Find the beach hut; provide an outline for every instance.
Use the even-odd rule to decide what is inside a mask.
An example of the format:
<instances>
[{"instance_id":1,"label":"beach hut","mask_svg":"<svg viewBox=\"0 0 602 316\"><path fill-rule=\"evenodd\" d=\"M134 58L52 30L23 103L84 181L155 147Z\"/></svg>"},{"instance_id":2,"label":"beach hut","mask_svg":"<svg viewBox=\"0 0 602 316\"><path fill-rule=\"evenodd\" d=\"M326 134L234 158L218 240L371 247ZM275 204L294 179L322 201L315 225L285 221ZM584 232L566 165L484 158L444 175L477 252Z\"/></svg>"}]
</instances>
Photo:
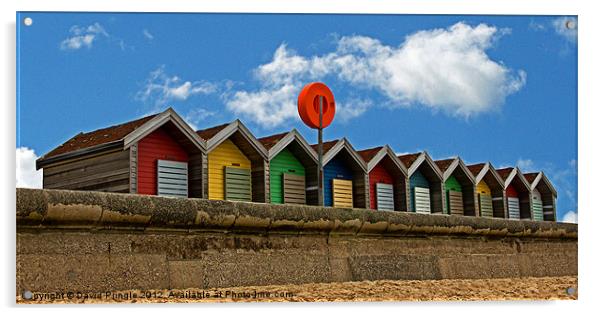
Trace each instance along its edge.
<instances>
[{"instance_id":1,"label":"beach hut","mask_svg":"<svg viewBox=\"0 0 602 316\"><path fill-rule=\"evenodd\" d=\"M524 176L530 184L532 193L532 203L533 219L543 221L556 221L556 204L557 192L553 185L543 172L537 172L535 173L525 173Z\"/></svg>"},{"instance_id":2,"label":"beach hut","mask_svg":"<svg viewBox=\"0 0 602 316\"><path fill-rule=\"evenodd\" d=\"M476 188L476 198L479 212L479 216L485 217L506 218L506 206L505 197L504 182L490 162L486 163L480 163L466 166L475 178Z\"/></svg>"},{"instance_id":3,"label":"beach hut","mask_svg":"<svg viewBox=\"0 0 602 316\"><path fill-rule=\"evenodd\" d=\"M459 157L434 161L443 174L445 198L445 214L457 215L476 216L478 212L476 200L476 187L475 179L471 172Z\"/></svg>"},{"instance_id":4,"label":"beach hut","mask_svg":"<svg viewBox=\"0 0 602 316\"><path fill-rule=\"evenodd\" d=\"M267 151L263 146L238 119L233 122L202 130L197 131L198 135L207 142L207 160L203 167L207 169L206 176L207 186L206 190L208 199L217 200L251 201L256 202L269 202L269 181Z\"/></svg>"},{"instance_id":5,"label":"beach hut","mask_svg":"<svg viewBox=\"0 0 602 316\"><path fill-rule=\"evenodd\" d=\"M323 143L323 206L330 206L348 208L368 208L368 192L366 163L364 161L354 149L347 139L344 138ZM312 147L317 152L317 145L313 144Z\"/></svg>"},{"instance_id":6,"label":"beach hut","mask_svg":"<svg viewBox=\"0 0 602 316\"><path fill-rule=\"evenodd\" d=\"M408 171L409 183L409 188L410 198L409 196L410 211L413 212L427 214L443 214L444 207L443 190L443 175L437 166L426 152L409 154L397 156L406 167Z\"/></svg>"},{"instance_id":7,"label":"beach hut","mask_svg":"<svg viewBox=\"0 0 602 316\"><path fill-rule=\"evenodd\" d=\"M408 207L407 194L408 180L406 167L402 164L388 145L357 151L363 159L367 165L369 184L369 203L371 209L395 211L407 211Z\"/></svg>"},{"instance_id":8,"label":"beach hut","mask_svg":"<svg viewBox=\"0 0 602 316\"><path fill-rule=\"evenodd\" d=\"M64 143L38 159L36 165L38 169L43 168L43 188L50 189L86 190L180 197L203 197L203 177L202 162L206 153L206 144L173 109L169 108L163 112L121 124L84 133L79 133Z\"/></svg>"},{"instance_id":9,"label":"beach hut","mask_svg":"<svg viewBox=\"0 0 602 316\"><path fill-rule=\"evenodd\" d=\"M292 131L264 137L258 139L268 151L270 182L270 202L276 204L308 204L317 205L318 200L317 189L317 178L318 160L316 152L313 149L299 133L297 130L293 129Z\"/></svg>"},{"instance_id":10,"label":"beach hut","mask_svg":"<svg viewBox=\"0 0 602 316\"><path fill-rule=\"evenodd\" d=\"M518 167L509 167L496 170L504 182L504 185L506 194L507 218L512 219L532 219L531 202L531 192L530 185L521 172Z\"/></svg>"}]
</instances>

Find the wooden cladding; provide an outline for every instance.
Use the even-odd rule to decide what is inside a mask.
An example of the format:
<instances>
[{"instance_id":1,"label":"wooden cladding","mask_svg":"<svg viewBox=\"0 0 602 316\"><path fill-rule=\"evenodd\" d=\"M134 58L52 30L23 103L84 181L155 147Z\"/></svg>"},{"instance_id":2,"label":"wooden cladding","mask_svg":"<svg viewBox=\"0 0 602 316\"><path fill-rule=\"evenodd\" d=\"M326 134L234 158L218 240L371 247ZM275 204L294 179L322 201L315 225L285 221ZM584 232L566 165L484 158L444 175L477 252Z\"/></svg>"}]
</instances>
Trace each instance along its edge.
<instances>
[{"instance_id":1,"label":"wooden cladding","mask_svg":"<svg viewBox=\"0 0 602 316\"><path fill-rule=\"evenodd\" d=\"M394 192L393 185L384 183L376 183L375 186L376 200L376 204L377 210L385 210L394 211Z\"/></svg>"},{"instance_id":2,"label":"wooden cladding","mask_svg":"<svg viewBox=\"0 0 602 316\"><path fill-rule=\"evenodd\" d=\"M431 212L430 193L430 188L416 187L414 189L414 200L415 212L417 213L430 214Z\"/></svg>"},{"instance_id":3,"label":"wooden cladding","mask_svg":"<svg viewBox=\"0 0 602 316\"><path fill-rule=\"evenodd\" d=\"M305 169L302 163L294 155L289 149L285 148L273 158L269 161L269 174L270 182L269 180L270 192L270 202L276 204L288 203L285 198L286 193L284 190L285 185L283 184L284 175L291 179L295 179L298 177L289 177L294 175L303 178L303 185L305 185ZM303 199L305 199L305 187L303 187Z\"/></svg>"},{"instance_id":4,"label":"wooden cladding","mask_svg":"<svg viewBox=\"0 0 602 316\"><path fill-rule=\"evenodd\" d=\"M209 153L207 158L208 168L207 172L208 176L208 198L214 200L220 200L227 199L224 190L226 186L224 169L238 165L237 167L250 170L251 168L251 162L243 153L230 139L226 140ZM265 179L261 182L264 183Z\"/></svg>"},{"instance_id":5,"label":"wooden cladding","mask_svg":"<svg viewBox=\"0 0 602 316\"><path fill-rule=\"evenodd\" d=\"M353 208L353 184L351 180L332 179L333 195L333 207L349 208Z\"/></svg>"},{"instance_id":6,"label":"wooden cladding","mask_svg":"<svg viewBox=\"0 0 602 316\"><path fill-rule=\"evenodd\" d=\"M157 160L157 195L162 196L184 197L188 197L188 164L185 162L180 162L164 160Z\"/></svg>"},{"instance_id":7,"label":"wooden cladding","mask_svg":"<svg viewBox=\"0 0 602 316\"><path fill-rule=\"evenodd\" d=\"M130 174L129 162L130 158L130 154L128 150L124 151L120 150L101 153L80 158L69 161L45 166L43 169L43 187L46 189L56 189L79 190L114 192L126 193L130 192L130 186L129 182Z\"/></svg>"},{"instance_id":8,"label":"wooden cladding","mask_svg":"<svg viewBox=\"0 0 602 316\"><path fill-rule=\"evenodd\" d=\"M232 167L224 167L224 175L225 183L224 187L225 197L226 200L241 201L252 201L251 178L251 170L247 169Z\"/></svg>"},{"instance_id":9,"label":"wooden cladding","mask_svg":"<svg viewBox=\"0 0 602 316\"><path fill-rule=\"evenodd\" d=\"M448 201L448 209L451 215L464 215L464 205L463 196L462 192L455 191L449 190L448 192L447 190L448 197L447 195Z\"/></svg>"},{"instance_id":10,"label":"wooden cladding","mask_svg":"<svg viewBox=\"0 0 602 316\"><path fill-rule=\"evenodd\" d=\"M478 194L479 198L479 203L480 213L482 217L493 217L493 200L491 196L487 194L481 193Z\"/></svg>"},{"instance_id":11,"label":"wooden cladding","mask_svg":"<svg viewBox=\"0 0 602 316\"><path fill-rule=\"evenodd\" d=\"M289 204L306 204L305 181L305 176L287 173L283 173L282 178L284 203Z\"/></svg>"}]
</instances>

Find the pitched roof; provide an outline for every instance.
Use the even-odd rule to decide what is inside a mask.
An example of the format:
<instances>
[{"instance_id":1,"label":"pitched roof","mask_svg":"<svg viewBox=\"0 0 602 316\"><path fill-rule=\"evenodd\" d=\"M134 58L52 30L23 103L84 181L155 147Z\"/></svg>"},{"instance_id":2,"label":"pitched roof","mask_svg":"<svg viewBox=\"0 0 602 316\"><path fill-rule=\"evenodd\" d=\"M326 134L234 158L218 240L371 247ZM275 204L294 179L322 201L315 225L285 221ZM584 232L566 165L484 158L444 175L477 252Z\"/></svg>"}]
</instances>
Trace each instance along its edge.
<instances>
[{"instance_id":1,"label":"pitched roof","mask_svg":"<svg viewBox=\"0 0 602 316\"><path fill-rule=\"evenodd\" d=\"M422 153L420 151L419 153L407 154L398 156L398 157L407 168L411 168L410 167Z\"/></svg>"},{"instance_id":2,"label":"pitched roof","mask_svg":"<svg viewBox=\"0 0 602 316\"><path fill-rule=\"evenodd\" d=\"M85 133L79 133L67 141L43 156L44 159L79 150L88 148L120 140L159 114L154 114L139 119Z\"/></svg>"},{"instance_id":3,"label":"pitched roof","mask_svg":"<svg viewBox=\"0 0 602 316\"><path fill-rule=\"evenodd\" d=\"M274 145L275 145L283 138L290 133L288 132L283 132L285 133L281 133L268 136L261 138L257 140L262 143L267 150L271 149Z\"/></svg>"},{"instance_id":4,"label":"pitched roof","mask_svg":"<svg viewBox=\"0 0 602 316\"><path fill-rule=\"evenodd\" d=\"M539 174L539 172L534 172L532 173L528 173L522 174L531 185L535 179Z\"/></svg>"},{"instance_id":5,"label":"pitched roof","mask_svg":"<svg viewBox=\"0 0 602 316\"><path fill-rule=\"evenodd\" d=\"M362 158L365 162L369 162L373 159L376 154L382 150L383 146L379 146L377 147L371 148L358 151L357 152Z\"/></svg>"},{"instance_id":6,"label":"pitched roof","mask_svg":"<svg viewBox=\"0 0 602 316\"><path fill-rule=\"evenodd\" d=\"M510 174L514 169L513 167L506 167L508 168L498 169L496 170L501 177L504 181L507 179Z\"/></svg>"},{"instance_id":7,"label":"pitched roof","mask_svg":"<svg viewBox=\"0 0 602 316\"><path fill-rule=\"evenodd\" d=\"M202 139L207 140L211 139L214 136L229 125L232 123L226 123L224 124L205 129L201 130L199 130L196 132Z\"/></svg>"},{"instance_id":8,"label":"pitched roof","mask_svg":"<svg viewBox=\"0 0 602 316\"><path fill-rule=\"evenodd\" d=\"M484 163L479 163L475 164L469 165L467 167L470 171L475 177L479 174L486 164Z\"/></svg>"},{"instance_id":9,"label":"pitched roof","mask_svg":"<svg viewBox=\"0 0 602 316\"><path fill-rule=\"evenodd\" d=\"M435 161L436 164L442 172L445 172L453 162L456 159L454 158L450 158L448 159L444 159Z\"/></svg>"},{"instance_id":10,"label":"pitched roof","mask_svg":"<svg viewBox=\"0 0 602 316\"><path fill-rule=\"evenodd\" d=\"M338 140L331 140L333 141L328 141L323 143L323 154L325 154L340 141ZM317 152L318 150L318 144L314 144L310 146Z\"/></svg>"}]
</instances>

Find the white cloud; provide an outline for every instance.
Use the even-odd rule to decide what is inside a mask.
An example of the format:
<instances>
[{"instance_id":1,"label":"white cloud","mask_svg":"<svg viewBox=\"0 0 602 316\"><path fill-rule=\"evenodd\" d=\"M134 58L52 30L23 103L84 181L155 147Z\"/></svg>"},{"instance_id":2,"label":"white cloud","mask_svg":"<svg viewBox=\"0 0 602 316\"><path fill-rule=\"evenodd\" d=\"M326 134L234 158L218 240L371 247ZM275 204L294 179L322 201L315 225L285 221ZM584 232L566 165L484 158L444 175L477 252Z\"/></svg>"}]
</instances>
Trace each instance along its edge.
<instances>
[{"instance_id":1,"label":"white cloud","mask_svg":"<svg viewBox=\"0 0 602 316\"><path fill-rule=\"evenodd\" d=\"M574 211L568 211L563 217L561 221L561 222L570 223L578 223L578 213Z\"/></svg>"},{"instance_id":2,"label":"white cloud","mask_svg":"<svg viewBox=\"0 0 602 316\"><path fill-rule=\"evenodd\" d=\"M336 116L345 122L356 117L360 116L364 113L371 107L373 106L373 102L369 99L364 99L353 98L345 100L344 102L337 104L336 112Z\"/></svg>"},{"instance_id":3,"label":"white cloud","mask_svg":"<svg viewBox=\"0 0 602 316\"><path fill-rule=\"evenodd\" d=\"M297 119L296 95L300 90L300 85L296 84L285 84L279 87L271 87L255 92L238 91L228 98L226 105L228 109L238 115L244 115L254 121L266 127L274 127L282 124L282 123L292 119Z\"/></svg>"},{"instance_id":4,"label":"white cloud","mask_svg":"<svg viewBox=\"0 0 602 316\"><path fill-rule=\"evenodd\" d=\"M523 70L513 71L502 63L491 60L486 52L501 35L508 34L508 30L482 24L473 27L464 23L458 23L448 28L420 31L410 35L397 47L385 45L376 39L364 36L349 36L338 39L337 50L323 55L301 56L282 43L276 50L271 61L256 68L254 72L255 77L261 84L260 90L255 92L241 91L231 94L226 100L227 107L238 114L245 114L259 124L270 127L282 124L296 116L296 95L305 82L333 77L355 88L376 91L387 100L389 106L402 106L419 105L458 116L467 117L498 109L504 102L507 96L520 90L526 84L526 74Z\"/></svg>"},{"instance_id":5,"label":"white cloud","mask_svg":"<svg viewBox=\"0 0 602 316\"><path fill-rule=\"evenodd\" d=\"M196 108L191 110L184 116L184 120L190 125L192 129L197 130L199 129L198 126L199 123L204 120L217 114L215 113L217 112L210 111L203 108Z\"/></svg>"},{"instance_id":6,"label":"white cloud","mask_svg":"<svg viewBox=\"0 0 602 316\"><path fill-rule=\"evenodd\" d=\"M538 23L532 20L529 24L529 29L536 31L542 31L546 30L546 26L544 24L540 23Z\"/></svg>"},{"instance_id":7,"label":"white cloud","mask_svg":"<svg viewBox=\"0 0 602 316\"><path fill-rule=\"evenodd\" d=\"M143 32L144 37L149 40L153 40L154 38L153 34L152 34L146 29L144 29Z\"/></svg>"},{"instance_id":8,"label":"white cloud","mask_svg":"<svg viewBox=\"0 0 602 316\"><path fill-rule=\"evenodd\" d=\"M26 147L16 148L16 187L29 188L42 188L42 170L36 170L35 166L35 162L39 157L35 154L34 150L30 149Z\"/></svg>"},{"instance_id":9,"label":"white cloud","mask_svg":"<svg viewBox=\"0 0 602 316\"><path fill-rule=\"evenodd\" d=\"M183 101L194 95L205 94L205 95L213 93L217 91L216 85L212 83L204 81L186 81L175 75L168 75L165 71L165 67L162 66L151 72L147 78L141 90L137 91L135 98L140 101L145 102L152 103L155 109L161 108L167 105L167 102L174 100Z\"/></svg>"},{"instance_id":10,"label":"white cloud","mask_svg":"<svg viewBox=\"0 0 602 316\"><path fill-rule=\"evenodd\" d=\"M63 40L60 44L60 48L63 50L77 50L84 47L88 48L92 47L94 41L100 36L109 37L109 35L99 23L95 23L86 27L81 27L77 25L72 26L69 31L70 37Z\"/></svg>"},{"instance_id":11,"label":"white cloud","mask_svg":"<svg viewBox=\"0 0 602 316\"><path fill-rule=\"evenodd\" d=\"M556 19L552 22L555 32L559 35L563 37L570 42L577 42L578 22L575 17L561 17Z\"/></svg>"},{"instance_id":12,"label":"white cloud","mask_svg":"<svg viewBox=\"0 0 602 316\"><path fill-rule=\"evenodd\" d=\"M530 159L525 159L519 158L519 159L516 164L521 171L525 173L533 172L537 172L536 168L534 162Z\"/></svg>"}]
</instances>

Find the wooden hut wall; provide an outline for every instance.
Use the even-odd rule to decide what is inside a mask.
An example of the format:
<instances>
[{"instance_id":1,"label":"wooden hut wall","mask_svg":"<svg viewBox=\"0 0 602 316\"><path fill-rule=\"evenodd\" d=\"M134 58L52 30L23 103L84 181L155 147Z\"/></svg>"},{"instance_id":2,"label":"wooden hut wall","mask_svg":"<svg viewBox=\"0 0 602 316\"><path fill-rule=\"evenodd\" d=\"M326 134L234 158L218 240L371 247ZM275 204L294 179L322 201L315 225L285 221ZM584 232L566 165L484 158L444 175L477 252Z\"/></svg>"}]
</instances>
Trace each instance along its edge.
<instances>
[{"instance_id":1,"label":"wooden hut wall","mask_svg":"<svg viewBox=\"0 0 602 316\"><path fill-rule=\"evenodd\" d=\"M408 211L408 199L407 201L409 186L407 176L403 173L389 155L385 155L375 167L369 172L368 177L369 186L370 208L377 209L377 203L373 203L372 201L376 193L376 182L388 183L393 185L393 189L394 211Z\"/></svg>"},{"instance_id":2,"label":"wooden hut wall","mask_svg":"<svg viewBox=\"0 0 602 316\"><path fill-rule=\"evenodd\" d=\"M521 209L519 196L517 191L511 183L506 189L507 202L508 208L508 218L511 219L520 219Z\"/></svg>"},{"instance_id":3,"label":"wooden hut wall","mask_svg":"<svg viewBox=\"0 0 602 316\"><path fill-rule=\"evenodd\" d=\"M520 211L520 219L532 219L531 200L531 191L529 185L525 184L520 180L517 174L511 182L512 187L513 186L517 193L519 199Z\"/></svg>"},{"instance_id":4,"label":"wooden hut wall","mask_svg":"<svg viewBox=\"0 0 602 316\"><path fill-rule=\"evenodd\" d=\"M409 180L410 188L410 208L411 212L416 212L415 192L415 188L418 187L428 188L428 182L426 179L418 169L417 171L412 174Z\"/></svg>"},{"instance_id":5,"label":"wooden hut wall","mask_svg":"<svg viewBox=\"0 0 602 316\"><path fill-rule=\"evenodd\" d=\"M443 214L444 201L443 198L443 184L433 169L432 169L425 160L410 177L410 210L415 213L416 209L416 203L415 199L416 195L416 187L428 187L430 199L430 207L431 213L438 213Z\"/></svg>"},{"instance_id":6,"label":"wooden hut wall","mask_svg":"<svg viewBox=\"0 0 602 316\"><path fill-rule=\"evenodd\" d=\"M317 175L318 166L316 158L311 156L307 151L312 149L310 148L305 148L298 140L294 140L286 147L299 162L303 167L305 171L306 200L306 204L311 205L318 205L318 192L317 188L318 184Z\"/></svg>"},{"instance_id":7,"label":"wooden hut wall","mask_svg":"<svg viewBox=\"0 0 602 316\"><path fill-rule=\"evenodd\" d=\"M248 158L231 140L227 139L210 152L208 154L208 198L214 200L225 200L225 168L230 167L251 170L251 162Z\"/></svg>"},{"instance_id":8,"label":"wooden hut wall","mask_svg":"<svg viewBox=\"0 0 602 316\"><path fill-rule=\"evenodd\" d=\"M460 183L453 174L447 178L444 185L446 197L445 198L446 203L445 206L445 214L464 215L464 205L462 187Z\"/></svg>"},{"instance_id":9,"label":"wooden hut wall","mask_svg":"<svg viewBox=\"0 0 602 316\"><path fill-rule=\"evenodd\" d=\"M303 184L305 180L305 169L299 160L295 157L291 151L285 148L273 158L270 161L270 202L276 204L284 204L284 185L283 178L285 174L297 175L303 177ZM305 195L305 183L301 189ZM305 204L305 200L304 198L303 204Z\"/></svg>"},{"instance_id":10,"label":"wooden hut wall","mask_svg":"<svg viewBox=\"0 0 602 316\"><path fill-rule=\"evenodd\" d=\"M149 134L138 142L137 189L137 194L158 195L157 171L158 167L158 160L172 161L186 163L190 160L187 151L179 144L164 130L160 128Z\"/></svg>"},{"instance_id":11,"label":"wooden hut wall","mask_svg":"<svg viewBox=\"0 0 602 316\"><path fill-rule=\"evenodd\" d=\"M50 189L85 190L126 193L130 193L130 150L114 149L106 151L79 157L47 165L43 167L43 188Z\"/></svg>"},{"instance_id":12,"label":"wooden hut wall","mask_svg":"<svg viewBox=\"0 0 602 316\"><path fill-rule=\"evenodd\" d=\"M491 170L488 170L482 180L487 184L491 192L493 208L493 217L498 218L507 218L507 213L506 196L505 191L503 185L499 183L494 175Z\"/></svg>"},{"instance_id":13,"label":"wooden hut wall","mask_svg":"<svg viewBox=\"0 0 602 316\"><path fill-rule=\"evenodd\" d=\"M536 188L541 195L541 199L543 204L543 221L556 221L556 198L548 186L541 180Z\"/></svg>"},{"instance_id":14,"label":"wooden hut wall","mask_svg":"<svg viewBox=\"0 0 602 316\"><path fill-rule=\"evenodd\" d=\"M204 198L206 192L203 188L205 181L205 176L203 166L203 160L206 159L206 153L202 152L175 124L168 120L160 129L163 130L188 153L188 189L189 197L198 198Z\"/></svg>"},{"instance_id":15,"label":"wooden hut wall","mask_svg":"<svg viewBox=\"0 0 602 316\"><path fill-rule=\"evenodd\" d=\"M477 195L479 207L479 212L480 216L485 217L494 217L493 204L493 199L490 187L488 185L485 180L481 180L477 185Z\"/></svg>"},{"instance_id":16,"label":"wooden hut wall","mask_svg":"<svg viewBox=\"0 0 602 316\"><path fill-rule=\"evenodd\" d=\"M443 187L443 183L437 175L437 174L428 163L425 159L422 163L418 169L423 175L427 180L429 184L431 203L431 213L443 214L444 210L444 197L443 193L444 189Z\"/></svg>"},{"instance_id":17,"label":"wooden hut wall","mask_svg":"<svg viewBox=\"0 0 602 316\"><path fill-rule=\"evenodd\" d=\"M404 175L395 178L394 187L395 193L394 191L395 197L395 210L398 211L405 212L409 211L409 179Z\"/></svg>"},{"instance_id":18,"label":"wooden hut wall","mask_svg":"<svg viewBox=\"0 0 602 316\"><path fill-rule=\"evenodd\" d=\"M188 154L189 159L188 164L188 179L189 183L188 185L189 193L189 197L200 198L205 198L203 187L203 168L204 162L206 155L200 152Z\"/></svg>"},{"instance_id":19,"label":"wooden hut wall","mask_svg":"<svg viewBox=\"0 0 602 316\"><path fill-rule=\"evenodd\" d=\"M476 190L475 185L473 181L459 164L452 173L451 178L452 176L456 179L457 183L460 187L462 195L463 209L463 215L468 216L477 216L478 210L478 204L476 196ZM446 180L445 186L447 186L447 182Z\"/></svg>"},{"instance_id":20,"label":"wooden hut wall","mask_svg":"<svg viewBox=\"0 0 602 316\"><path fill-rule=\"evenodd\" d=\"M324 206L333 206L333 179L349 180L353 182L353 172L341 155L337 155L337 156L330 160L324 167L323 185L324 191Z\"/></svg>"},{"instance_id":21,"label":"wooden hut wall","mask_svg":"<svg viewBox=\"0 0 602 316\"><path fill-rule=\"evenodd\" d=\"M388 172L381 160L381 163L379 163L371 170L369 174L370 208L373 209L377 209L378 205L377 206L378 195L377 188L377 184L387 184L393 186L395 181L393 176Z\"/></svg>"},{"instance_id":22,"label":"wooden hut wall","mask_svg":"<svg viewBox=\"0 0 602 316\"><path fill-rule=\"evenodd\" d=\"M543 204L542 197L539 191L536 188L532 190L532 206L533 220L539 221L543 221L544 220L543 215Z\"/></svg>"},{"instance_id":23,"label":"wooden hut wall","mask_svg":"<svg viewBox=\"0 0 602 316\"><path fill-rule=\"evenodd\" d=\"M238 131L230 136L230 139L251 162L252 193L252 201L255 202L269 203L269 161L261 155L251 143L252 141L248 139L246 135L239 131Z\"/></svg>"}]
</instances>

